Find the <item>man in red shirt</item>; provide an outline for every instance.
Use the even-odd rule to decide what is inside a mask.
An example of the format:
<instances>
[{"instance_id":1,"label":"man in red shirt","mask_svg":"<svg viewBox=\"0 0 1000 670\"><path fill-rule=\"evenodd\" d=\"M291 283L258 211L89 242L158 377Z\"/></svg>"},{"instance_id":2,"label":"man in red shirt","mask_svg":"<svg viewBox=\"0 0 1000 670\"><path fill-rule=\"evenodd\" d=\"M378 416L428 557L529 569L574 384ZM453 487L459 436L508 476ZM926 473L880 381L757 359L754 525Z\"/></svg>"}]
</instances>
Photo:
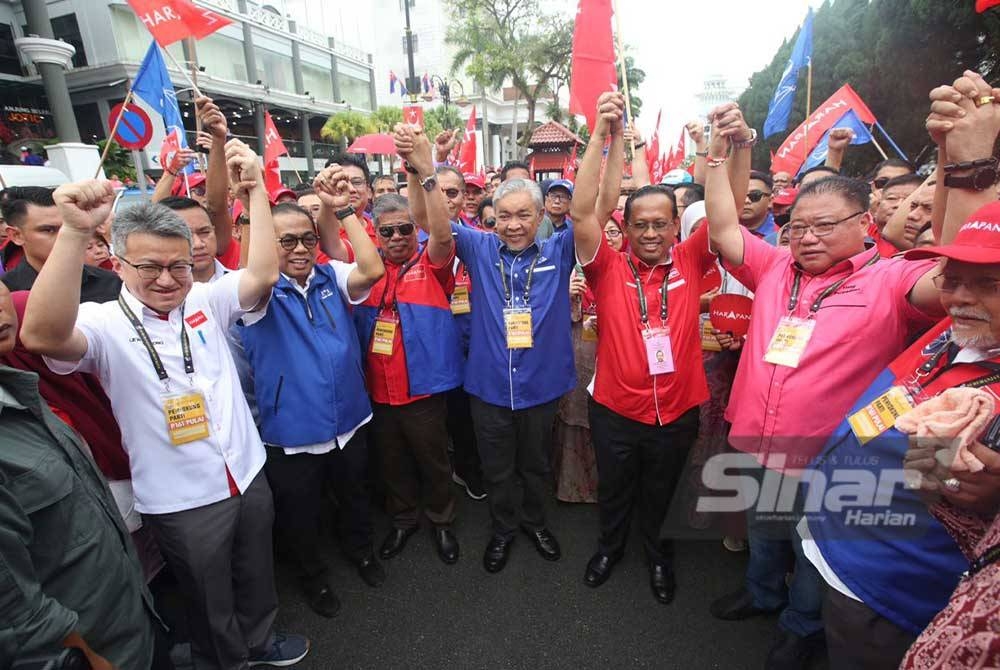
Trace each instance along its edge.
<instances>
[{"instance_id":1,"label":"man in red shirt","mask_svg":"<svg viewBox=\"0 0 1000 670\"><path fill-rule=\"evenodd\" d=\"M611 142L601 190L617 190L624 167L623 113L624 99L621 93L604 93L598 103L599 119L579 169L571 214L577 255L598 305L599 331L597 363L590 407L590 423L599 476L600 535L598 549L587 565L584 582L594 588L604 583L624 553L634 503L636 499L653 595L660 603L671 603L675 589L672 542L659 534L699 425L699 405L710 397L702 363L699 331L700 279L714 263L705 226L681 244L675 245L679 226L673 192L660 185L644 186L631 195L625 205L625 229L631 249L620 254L604 243L603 223L596 211L603 147L609 135Z\"/></svg>"},{"instance_id":2,"label":"man in red shirt","mask_svg":"<svg viewBox=\"0 0 1000 670\"><path fill-rule=\"evenodd\" d=\"M367 232L373 243L377 243L372 221L368 213L369 206L372 200L371 179L370 171L364 158L351 154L340 154L327 161L326 167L337 164L348 174L351 186L351 199L350 204L354 209L356 214L364 225Z\"/></svg>"},{"instance_id":3,"label":"man in red shirt","mask_svg":"<svg viewBox=\"0 0 1000 670\"><path fill-rule=\"evenodd\" d=\"M455 515L455 502L451 487L451 470L447 450L448 441L445 392L461 384L463 368L456 329L449 305L455 248L443 192L438 188L429 141L423 133L408 126L399 126L395 135L398 153L417 174L408 173L410 193L414 199L422 198L429 238L422 250L418 245L416 227L406 198L393 193L378 197L372 212L386 271L354 314L365 358L367 387L373 402L373 436L380 455L387 508L393 519L393 527L381 546L380 557L387 560L400 553L418 528L421 484L425 487L424 513L433 526L438 557L447 565L457 562L460 548L451 528Z\"/></svg>"}]
</instances>

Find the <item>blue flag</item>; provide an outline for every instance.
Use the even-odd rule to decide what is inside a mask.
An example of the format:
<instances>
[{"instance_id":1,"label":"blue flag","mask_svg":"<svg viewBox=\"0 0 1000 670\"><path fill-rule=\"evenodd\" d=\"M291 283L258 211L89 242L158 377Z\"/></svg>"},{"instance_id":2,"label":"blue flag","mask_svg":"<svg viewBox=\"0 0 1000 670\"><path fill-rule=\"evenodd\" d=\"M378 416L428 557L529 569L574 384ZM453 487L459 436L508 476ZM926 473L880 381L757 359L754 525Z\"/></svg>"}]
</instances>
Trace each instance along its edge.
<instances>
[{"instance_id":1,"label":"blue flag","mask_svg":"<svg viewBox=\"0 0 1000 670\"><path fill-rule=\"evenodd\" d=\"M178 129L181 147L188 148L184 126L176 96L176 93L157 43L153 40L141 64L132 87L133 94L141 99L162 116L168 134L174 129ZM193 165L188 165L189 171L193 169Z\"/></svg>"},{"instance_id":2,"label":"blue flag","mask_svg":"<svg viewBox=\"0 0 1000 670\"><path fill-rule=\"evenodd\" d=\"M812 46L812 30L813 14L810 8L794 46L788 63L769 106L768 114L763 127L763 134L765 138L786 130L797 87L797 81L799 70L811 60Z\"/></svg>"},{"instance_id":3,"label":"blue flag","mask_svg":"<svg viewBox=\"0 0 1000 670\"><path fill-rule=\"evenodd\" d=\"M853 110L847 110L837 121L821 138L799 171L800 175L805 171L825 162L828 152L828 144L830 132L837 128L850 128L854 133L854 137L849 144L856 145L865 144L871 142L873 138L870 132Z\"/></svg>"}]
</instances>

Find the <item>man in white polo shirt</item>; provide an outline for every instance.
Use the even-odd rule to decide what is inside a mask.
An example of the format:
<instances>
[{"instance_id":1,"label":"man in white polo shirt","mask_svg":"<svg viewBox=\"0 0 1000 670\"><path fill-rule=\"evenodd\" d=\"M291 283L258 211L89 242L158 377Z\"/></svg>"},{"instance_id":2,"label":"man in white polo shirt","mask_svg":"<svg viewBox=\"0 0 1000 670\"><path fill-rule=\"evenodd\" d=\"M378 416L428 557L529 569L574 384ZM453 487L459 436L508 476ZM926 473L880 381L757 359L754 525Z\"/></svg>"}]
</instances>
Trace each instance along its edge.
<instances>
[{"instance_id":1,"label":"man in white polo shirt","mask_svg":"<svg viewBox=\"0 0 1000 670\"><path fill-rule=\"evenodd\" d=\"M262 472L265 453L239 385L225 335L228 328L246 312L263 310L279 274L270 206L256 155L236 139L225 146L233 190L249 192L251 241L246 269L231 273L212 283L193 283L192 237L188 226L173 212L159 205L142 204L118 214L113 227L114 267L125 284L117 302L78 304L78 289L85 248L96 226L108 216L115 195L108 182L88 181L61 186L54 196L64 223L51 254L30 295L21 336L27 348L45 356L49 367L60 374L80 370L98 375L112 403L129 457L137 510L144 515L186 599L194 667L227 670L259 665L292 665L306 655L309 646L306 638L273 634L271 628L277 608L271 542L273 511L270 489Z\"/></svg>"}]
</instances>

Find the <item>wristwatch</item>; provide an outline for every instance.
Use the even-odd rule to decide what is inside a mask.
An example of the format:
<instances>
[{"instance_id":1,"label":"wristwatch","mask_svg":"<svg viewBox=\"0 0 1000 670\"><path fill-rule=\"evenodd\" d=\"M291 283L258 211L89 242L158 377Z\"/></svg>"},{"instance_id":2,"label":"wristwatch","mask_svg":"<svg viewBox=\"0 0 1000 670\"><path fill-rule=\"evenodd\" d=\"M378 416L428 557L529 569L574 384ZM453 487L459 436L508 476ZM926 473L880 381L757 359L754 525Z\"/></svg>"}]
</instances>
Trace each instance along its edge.
<instances>
[{"instance_id":1,"label":"wristwatch","mask_svg":"<svg viewBox=\"0 0 1000 670\"><path fill-rule=\"evenodd\" d=\"M1000 181L1000 173L996 157L963 163L950 164L943 167L945 172L944 183L945 187L978 191L982 191L995 185ZM971 173L961 176L952 173L956 171L971 170Z\"/></svg>"},{"instance_id":2,"label":"wristwatch","mask_svg":"<svg viewBox=\"0 0 1000 670\"><path fill-rule=\"evenodd\" d=\"M418 175L418 170L412 166L409 162L404 160L403 165L405 171L411 174Z\"/></svg>"},{"instance_id":3,"label":"wristwatch","mask_svg":"<svg viewBox=\"0 0 1000 670\"><path fill-rule=\"evenodd\" d=\"M430 193L436 188L438 183L436 174L432 173L431 175L421 181L421 185L426 192Z\"/></svg>"},{"instance_id":4,"label":"wristwatch","mask_svg":"<svg viewBox=\"0 0 1000 670\"><path fill-rule=\"evenodd\" d=\"M351 216L355 216L355 210L351 207L347 207L334 212L337 219L342 221Z\"/></svg>"},{"instance_id":5,"label":"wristwatch","mask_svg":"<svg viewBox=\"0 0 1000 670\"><path fill-rule=\"evenodd\" d=\"M751 148L757 143L757 132L754 128L750 128L750 138L743 140L734 140L732 143L733 147L737 149Z\"/></svg>"}]
</instances>

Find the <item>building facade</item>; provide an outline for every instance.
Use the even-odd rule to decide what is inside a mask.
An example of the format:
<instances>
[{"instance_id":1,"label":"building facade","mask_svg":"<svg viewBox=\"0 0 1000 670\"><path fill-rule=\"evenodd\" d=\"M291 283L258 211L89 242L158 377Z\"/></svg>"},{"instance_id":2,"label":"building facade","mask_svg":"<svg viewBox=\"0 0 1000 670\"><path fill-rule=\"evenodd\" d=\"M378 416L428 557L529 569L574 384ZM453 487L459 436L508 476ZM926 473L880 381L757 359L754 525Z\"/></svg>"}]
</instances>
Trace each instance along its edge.
<instances>
[{"instance_id":1,"label":"building facade","mask_svg":"<svg viewBox=\"0 0 1000 670\"><path fill-rule=\"evenodd\" d=\"M294 183L293 173L312 174L337 147L322 142L319 131L330 114L350 108L369 111L376 107L373 55L299 24L272 7L247 0L195 0L232 20L232 24L197 42L191 51L184 42L171 45L168 52L184 69L192 71L202 92L214 98L228 118L231 133L262 151L264 111L269 111L291 155L280 160L285 179ZM94 0L58 0L46 4L55 37L73 45L77 50L66 78L82 140L92 143L109 135L108 119L112 105L122 101L153 38L126 3ZM5 159L15 156L19 147L28 144L37 147L57 140L38 72L17 51L13 40L27 35L23 10L19 3L0 3L0 145ZM195 123L191 87L187 77L168 60L168 65L192 146L194 142ZM146 168L158 169L161 127L145 153Z\"/></svg>"}]
</instances>

